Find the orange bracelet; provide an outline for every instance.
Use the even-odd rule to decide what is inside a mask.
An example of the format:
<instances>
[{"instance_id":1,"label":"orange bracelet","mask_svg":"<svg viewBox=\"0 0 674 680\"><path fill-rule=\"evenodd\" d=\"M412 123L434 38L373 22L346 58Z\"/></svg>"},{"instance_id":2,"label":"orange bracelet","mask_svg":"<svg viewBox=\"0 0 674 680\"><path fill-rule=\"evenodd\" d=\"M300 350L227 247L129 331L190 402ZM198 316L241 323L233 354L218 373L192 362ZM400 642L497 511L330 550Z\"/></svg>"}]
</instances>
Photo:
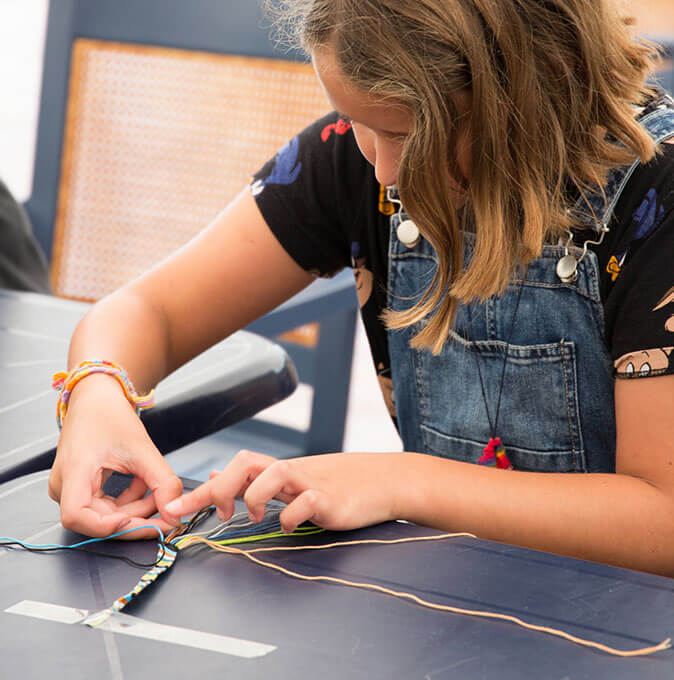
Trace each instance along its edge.
<instances>
[{"instance_id":1,"label":"orange bracelet","mask_svg":"<svg viewBox=\"0 0 674 680\"><path fill-rule=\"evenodd\" d=\"M60 392L57 404L57 411L56 416L59 429L61 429L67 410L69 399L73 389L78 382L87 376L98 373L109 375L117 380L121 386L127 399L139 415L141 409L146 409L154 406L154 389L145 395L138 395L125 370L113 362L102 360L88 360L82 362L69 372L57 372L52 379L52 387Z\"/></svg>"}]
</instances>

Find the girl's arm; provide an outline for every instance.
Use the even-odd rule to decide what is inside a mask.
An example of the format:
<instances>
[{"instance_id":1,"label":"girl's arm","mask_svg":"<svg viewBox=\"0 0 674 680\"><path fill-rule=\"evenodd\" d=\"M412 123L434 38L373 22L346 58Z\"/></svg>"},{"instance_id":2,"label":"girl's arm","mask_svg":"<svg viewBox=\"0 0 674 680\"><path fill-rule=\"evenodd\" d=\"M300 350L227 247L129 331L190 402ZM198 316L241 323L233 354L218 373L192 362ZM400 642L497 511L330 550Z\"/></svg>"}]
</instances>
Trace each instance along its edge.
<instances>
[{"instance_id":1,"label":"girl's arm","mask_svg":"<svg viewBox=\"0 0 674 680\"><path fill-rule=\"evenodd\" d=\"M261 454L244 453L210 481L170 505L171 512L184 515L214 501L228 517L232 513L234 496L243 496L253 517L261 519L266 501L275 497L289 504L280 517L286 531L307 519L332 529L348 529L397 518L451 531L468 531L486 539L622 566L674 576L674 376L616 381L617 474L572 474L505 471L414 453L384 454L338 454L277 462Z\"/></svg>"},{"instance_id":2,"label":"girl's arm","mask_svg":"<svg viewBox=\"0 0 674 680\"><path fill-rule=\"evenodd\" d=\"M270 310L308 284L313 278L292 260L268 228L247 188L197 237L151 271L97 303L80 322L70 343L69 369L86 359L99 358L114 361L126 369L139 394L148 391L163 377L216 342ZM143 518L158 509L167 522L175 519L165 511L165 503L180 494L182 486L151 441L114 379L96 374L78 383L72 394L50 480L50 496L61 503L62 523L68 528L90 535L107 535L124 523L128 528L148 523ZM110 469L137 475L129 491L117 500L102 495L101 484ZM147 487L154 492L143 500Z\"/></svg>"},{"instance_id":3,"label":"girl's arm","mask_svg":"<svg viewBox=\"0 0 674 680\"><path fill-rule=\"evenodd\" d=\"M495 470L462 465L454 467L451 494L443 493L440 485L429 483L433 476L432 467L418 468L414 479L420 486L407 488L406 509L410 519L437 526L460 526L485 538L601 562L674 576L674 406L674 375L647 379L617 380L615 390L617 435L616 474L569 474L521 473L502 476Z\"/></svg>"}]
</instances>

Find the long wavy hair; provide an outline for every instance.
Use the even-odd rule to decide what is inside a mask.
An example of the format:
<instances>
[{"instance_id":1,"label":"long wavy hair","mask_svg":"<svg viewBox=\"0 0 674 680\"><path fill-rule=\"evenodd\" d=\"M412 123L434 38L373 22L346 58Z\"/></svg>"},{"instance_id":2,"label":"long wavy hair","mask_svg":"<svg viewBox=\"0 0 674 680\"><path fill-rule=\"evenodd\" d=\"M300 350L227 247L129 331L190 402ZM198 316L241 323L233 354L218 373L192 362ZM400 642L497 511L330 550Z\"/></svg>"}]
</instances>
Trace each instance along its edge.
<instances>
[{"instance_id":1,"label":"long wavy hair","mask_svg":"<svg viewBox=\"0 0 674 680\"><path fill-rule=\"evenodd\" d=\"M405 142L398 175L398 187L405 209L435 250L438 260L437 273L427 290L407 310L383 312L388 328L404 328L424 321L411 346L441 352L459 304L503 293L516 267L540 255L543 246L573 226L569 212L569 185L584 193L592 186L604 186L609 169L638 158L647 162L657 150L650 136L635 120L635 109L653 93L644 82L658 55L653 45L632 38L629 19L622 18L610 0L269 0L273 10L308 53L330 46L344 75L362 92L402 106L412 113L413 127ZM470 178L462 180L467 204L460 210L453 204L450 177L462 178L457 162L457 139L464 123L470 124ZM453 95L458 92L470 92L472 102L468 121L461 121ZM468 266L463 263L463 229L475 230L475 250Z\"/></svg>"}]
</instances>

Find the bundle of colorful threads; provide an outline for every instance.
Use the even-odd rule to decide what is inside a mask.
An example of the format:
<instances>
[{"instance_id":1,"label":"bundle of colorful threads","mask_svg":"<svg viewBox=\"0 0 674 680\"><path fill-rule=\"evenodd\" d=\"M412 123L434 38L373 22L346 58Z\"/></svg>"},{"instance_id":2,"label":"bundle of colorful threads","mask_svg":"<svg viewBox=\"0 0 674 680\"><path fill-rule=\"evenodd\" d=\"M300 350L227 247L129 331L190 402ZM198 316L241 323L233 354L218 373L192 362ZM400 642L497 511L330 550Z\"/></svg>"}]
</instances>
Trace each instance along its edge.
<instances>
[{"instance_id":1,"label":"bundle of colorful threads","mask_svg":"<svg viewBox=\"0 0 674 680\"><path fill-rule=\"evenodd\" d=\"M93 613L88 618L84 620L85 624L91 627L96 627L100 625L116 612L121 611L131 600L142 592L146 588L153 583L165 572L174 565L178 554L178 549L170 544L160 543L157 556L157 564L145 573L131 591L120 597L113 603L111 607Z\"/></svg>"},{"instance_id":2,"label":"bundle of colorful threads","mask_svg":"<svg viewBox=\"0 0 674 680\"><path fill-rule=\"evenodd\" d=\"M307 575L292 571L280 565L257 558L253 553L279 551L340 549L348 546L371 544L384 544L388 545L422 541L437 541L461 536L475 538L471 533L439 534L392 539L377 539L357 540L315 545L271 546L243 550L231 544L262 541L296 535L312 534L324 530L312 525L303 525L288 535L282 531L279 519L280 509L276 506L262 523L256 525L242 514L236 515L229 520L208 531L201 533L192 532L199 522L215 509L211 506L200 511L165 538L160 530L154 526L159 536L159 549L156 562L131 591L118 599L108 608L91 614L81 622L91 627L98 627L123 608L176 563L177 552L191 546L197 547L202 546L232 555L244 557L257 564L304 581L333 583L377 592L409 601L434 610L513 623L530 631L552 635L574 643L620 657L631 657L648 655L671 648L671 639L667 638L660 643L652 646L629 650L616 649L603 644L574 636L562 630L529 623L512 615L486 610L471 610L425 600L412 593L391 590L375 583L353 582L326 575ZM150 527L145 526L117 533L105 538L94 538L71 545L32 545L14 538L0 537L0 545L16 545L33 551L70 550ZM110 553L108 557L119 557Z\"/></svg>"},{"instance_id":3,"label":"bundle of colorful threads","mask_svg":"<svg viewBox=\"0 0 674 680\"><path fill-rule=\"evenodd\" d=\"M198 542L222 546L235 543L245 543L283 538L289 536L306 535L323 532L324 529L311 525L298 527L294 532L287 534L282 531L279 515L284 505L271 501L264 519L259 523L252 522L245 513L235 514L232 518L201 534L191 533L194 528L214 511L216 507L212 506L203 509L171 532L165 539L160 535L157 558L153 567L143 575L136 585L127 593L121 596L108 608L92 613L82 622L91 627L98 627L114 614L120 611L174 565L179 551Z\"/></svg>"}]
</instances>

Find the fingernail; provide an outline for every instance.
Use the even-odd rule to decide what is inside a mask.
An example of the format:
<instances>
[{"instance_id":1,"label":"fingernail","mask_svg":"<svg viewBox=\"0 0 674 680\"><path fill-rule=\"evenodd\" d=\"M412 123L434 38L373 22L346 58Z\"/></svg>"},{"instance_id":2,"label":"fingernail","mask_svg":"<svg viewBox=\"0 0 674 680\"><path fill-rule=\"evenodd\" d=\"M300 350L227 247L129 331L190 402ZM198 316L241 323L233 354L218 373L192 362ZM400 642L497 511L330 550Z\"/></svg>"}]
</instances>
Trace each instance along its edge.
<instances>
[{"instance_id":1,"label":"fingernail","mask_svg":"<svg viewBox=\"0 0 674 680\"><path fill-rule=\"evenodd\" d=\"M117 527L116 532L118 532L131 523L131 519L129 518L125 518L127 519L124 519L119 523Z\"/></svg>"},{"instance_id":2,"label":"fingernail","mask_svg":"<svg viewBox=\"0 0 674 680\"><path fill-rule=\"evenodd\" d=\"M218 508L217 507L216 512L217 516L220 521L225 521L225 515L223 511Z\"/></svg>"},{"instance_id":3,"label":"fingernail","mask_svg":"<svg viewBox=\"0 0 674 680\"><path fill-rule=\"evenodd\" d=\"M248 513L249 519L254 522L258 522L257 521L256 517L253 512L249 510Z\"/></svg>"},{"instance_id":4,"label":"fingernail","mask_svg":"<svg viewBox=\"0 0 674 680\"><path fill-rule=\"evenodd\" d=\"M175 499L168 503L165 507L166 512L173 515L179 516L181 513L181 499Z\"/></svg>"}]
</instances>

